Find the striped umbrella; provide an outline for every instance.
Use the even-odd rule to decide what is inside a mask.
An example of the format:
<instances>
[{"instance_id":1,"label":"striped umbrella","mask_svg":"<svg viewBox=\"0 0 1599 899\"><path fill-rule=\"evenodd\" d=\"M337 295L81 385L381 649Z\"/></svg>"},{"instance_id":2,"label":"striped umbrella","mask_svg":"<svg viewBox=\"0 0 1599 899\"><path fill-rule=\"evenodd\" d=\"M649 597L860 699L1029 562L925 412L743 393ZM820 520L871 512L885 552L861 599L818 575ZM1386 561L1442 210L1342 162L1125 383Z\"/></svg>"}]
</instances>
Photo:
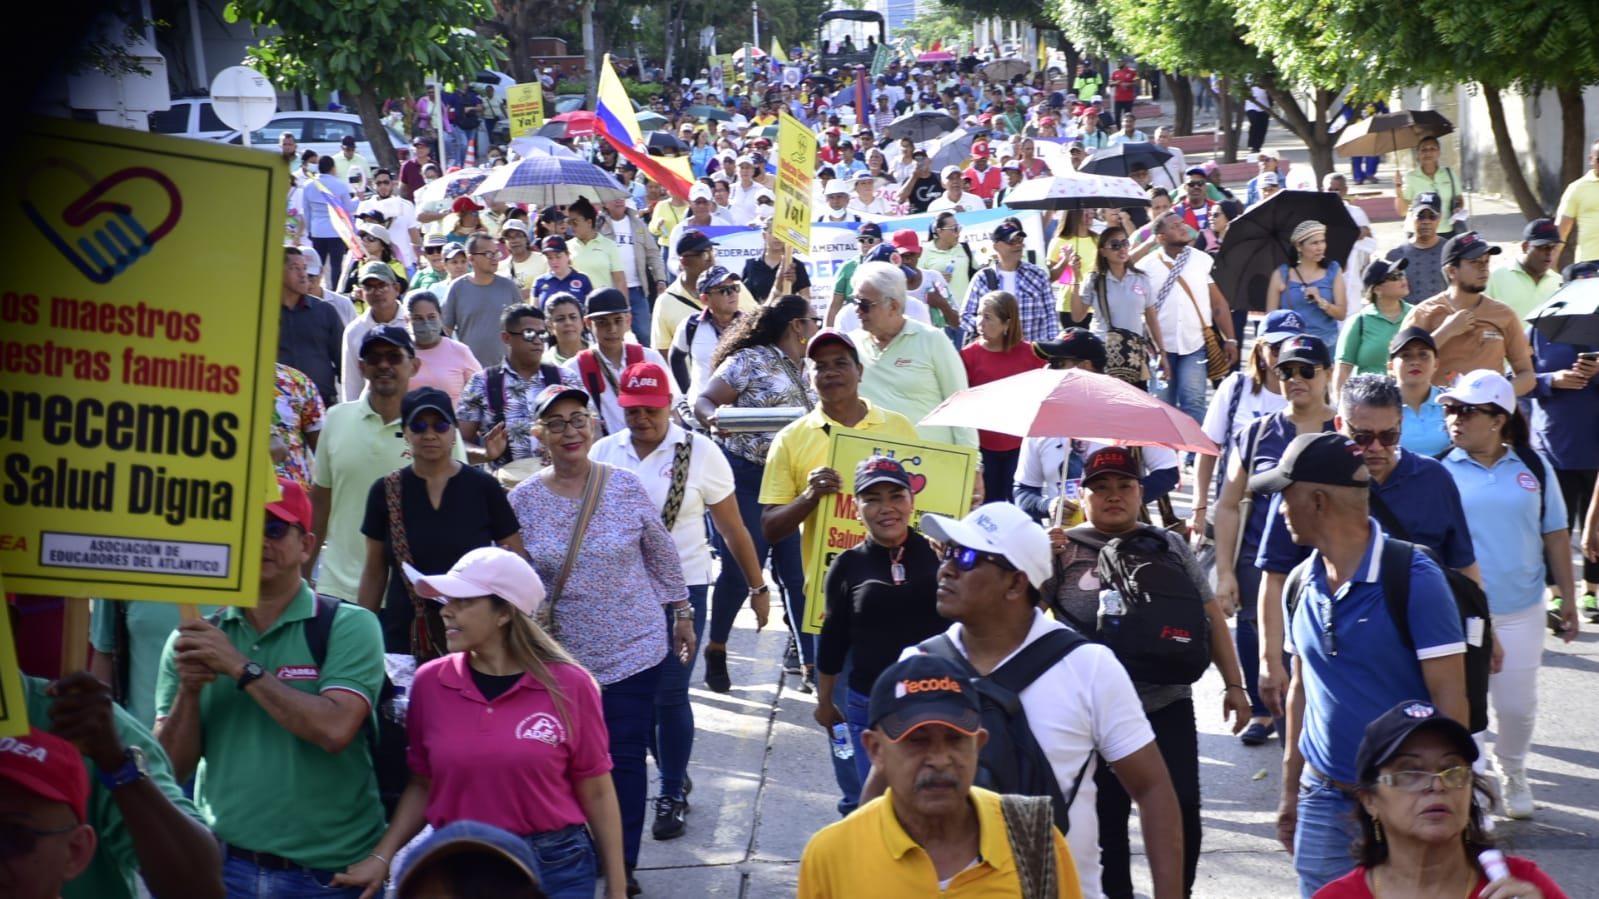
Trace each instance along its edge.
<instances>
[{"instance_id":1,"label":"striped umbrella","mask_svg":"<svg viewBox=\"0 0 1599 899\"><path fill-rule=\"evenodd\" d=\"M474 195L482 199L511 203L527 203L541 207L570 204L582 195L597 203L631 196L613 177L597 166L584 160L558 156L532 156L495 169L478 188Z\"/></svg>"},{"instance_id":2,"label":"striped umbrella","mask_svg":"<svg viewBox=\"0 0 1599 899\"><path fill-rule=\"evenodd\" d=\"M431 201L450 201L457 197L473 194L476 189L489 175L489 170L481 168L465 168L444 175L424 185L415 195L414 202L419 205Z\"/></svg>"}]
</instances>

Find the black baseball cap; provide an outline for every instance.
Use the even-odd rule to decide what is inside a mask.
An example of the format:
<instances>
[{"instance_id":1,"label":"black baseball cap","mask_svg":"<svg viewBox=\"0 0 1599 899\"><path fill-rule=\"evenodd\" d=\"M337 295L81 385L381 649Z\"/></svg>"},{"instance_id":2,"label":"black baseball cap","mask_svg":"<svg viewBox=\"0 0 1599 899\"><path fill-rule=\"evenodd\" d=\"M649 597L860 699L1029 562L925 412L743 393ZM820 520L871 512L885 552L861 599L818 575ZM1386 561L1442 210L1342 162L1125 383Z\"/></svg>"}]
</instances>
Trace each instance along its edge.
<instances>
[{"instance_id":1,"label":"black baseball cap","mask_svg":"<svg viewBox=\"0 0 1599 899\"><path fill-rule=\"evenodd\" d=\"M917 654L897 662L884 669L875 682L870 696L868 720L871 728L879 730L891 741L897 742L918 727L929 724L940 724L973 736L982 728L981 710L976 692L963 673L953 662L933 655Z\"/></svg>"},{"instance_id":2,"label":"black baseball cap","mask_svg":"<svg viewBox=\"0 0 1599 899\"><path fill-rule=\"evenodd\" d=\"M838 343L847 349L857 364L861 364L858 348L851 337L843 331L833 328L823 328L816 332L806 346L806 358L814 359L816 352L830 343Z\"/></svg>"},{"instance_id":3,"label":"black baseball cap","mask_svg":"<svg viewBox=\"0 0 1599 899\"><path fill-rule=\"evenodd\" d=\"M1599 261L1590 260L1572 263L1562 271L1562 279L1567 282L1578 280L1599 277Z\"/></svg>"},{"instance_id":4,"label":"black baseball cap","mask_svg":"<svg viewBox=\"0 0 1599 899\"><path fill-rule=\"evenodd\" d=\"M1063 332L1058 339L1050 341L1037 341L1033 343L1033 351L1036 356L1047 361L1057 361L1069 359L1085 360L1091 363L1097 371L1102 371L1108 362L1104 342L1096 335L1084 328L1072 328Z\"/></svg>"},{"instance_id":5,"label":"black baseball cap","mask_svg":"<svg viewBox=\"0 0 1599 899\"><path fill-rule=\"evenodd\" d=\"M1558 227L1554 221L1548 218L1539 218L1528 223L1522 231L1522 241L1536 247L1555 245L1562 243Z\"/></svg>"},{"instance_id":6,"label":"black baseball cap","mask_svg":"<svg viewBox=\"0 0 1599 899\"><path fill-rule=\"evenodd\" d=\"M885 456L874 455L863 460L857 465L854 478L854 491L857 495L869 487L882 483L891 483L909 490L911 486L910 477L901 463Z\"/></svg>"},{"instance_id":7,"label":"black baseball cap","mask_svg":"<svg viewBox=\"0 0 1599 899\"><path fill-rule=\"evenodd\" d=\"M676 245L676 252L679 256L689 253L698 252L713 247L715 243L702 232L696 229L691 229L683 232Z\"/></svg>"},{"instance_id":8,"label":"black baseball cap","mask_svg":"<svg viewBox=\"0 0 1599 899\"><path fill-rule=\"evenodd\" d=\"M1308 335L1299 335L1284 342L1279 347L1277 364L1296 362L1308 363L1321 367L1330 367L1333 362L1331 352L1326 343L1318 338Z\"/></svg>"},{"instance_id":9,"label":"black baseball cap","mask_svg":"<svg viewBox=\"0 0 1599 899\"><path fill-rule=\"evenodd\" d=\"M1356 766L1359 783L1363 785L1373 784L1382 766L1392 758L1412 735L1424 729L1435 731L1449 740L1468 763L1475 762L1479 756L1479 750L1467 727L1444 714L1431 703L1420 700L1408 700L1400 703L1368 724L1357 752Z\"/></svg>"},{"instance_id":10,"label":"black baseball cap","mask_svg":"<svg viewBox=\"0 0 1599 899\"><path fill-rule=\"evenodd\" d=\"M369 347L377 343L386 343L405 350L411 355L415 356L415 346L407 329L401 326L392 324L384 324L375 327L365 333L362 337L359 348L359 356L364 357Z\"/></svg>"},{"instance_id":11,"label":"black baseball cap","mask_svg":"<svg viewBox=\"0 0 1599 899\"><path fill-rule=\"evenodd\" d=\"M883 232L881 226L874 222L868 222L860 225L857 231L857 239L866 238L872 238L880 241L883 240Z\"/></svg>"},{"instance_id":12,"label":"black baseball cap","mask_svg":"<svg viewBox=\"0 0 1599 899\"><path fill-rule=\"evenodd\" d=\"M614 287L608 287L596 291L590 294L587 301L587 310L584 317L588 319L622 313L627 313L631 311L631 305L627 296Z\"/></svg>"},{"instance_id":13,"label":"black baseball cap","mask_svg":"<svg viewBox=\"0 0 1599 899\"><path fill-rule=\"evenodd\" d=\"M410 391L402 399L401 420L407 427L420 412L431 410L436 412L452 425L458 424L452 403L447 393L435 387L421 387Z\"/></svg>"},{"instance_id":14,"label":"black baseball cap","mask_svg":"<svg viewBox=\"0 0 1599 899\"><path fill-rule=\"evenodd\" d=\"M1402 257L1392 260L1378 257L1372 260L1366 267L1362 274L1362 283L1368 288L1376 286L1382 282L1391 274L1404 271L1408 267L1409 259Z\"/></svg>"},{"instance_id":15,"label":"black baseball cap","mask_svg":"<svg viewBox=\"0 0 1599 899\"><path fill-rule=\"evenodd\" d=\"M1249 489L1258 493L1279 493L1295 482L1313 483L1337 487L1366 487L1370 485L1370 475L1365 465L1361 447L1343 435L1332 431L1297 436L1287 447L1275 468L1253 475L1248 482Z\"/></svg>"},{"instance_id":16,"label":"black baseball cap","mask_svg":"<svg viewBox=\"0 0 1599 899\"><path fill-rule=\"evenodd\" d=\"M1091 452L1084 460L1082 472L1082 482L1086 484L1101 475L1116 474L1140 480L1142 476L1141 468L1129 447L1119 446L1105 446Z\"/></svg>"},{"instance_id":17,"label":"black baseball cap","mask_svg":"<svg viewBox=\"0 0 1599 899\"><path fill-rule=\"evenodd\" d=\"M1412 202L1412 207L1426 207L1431 209L1441 215L1442 211L1442 204L1441 195L1434 191L1424 191L1416 195Z\"/></svg>"},{"instance_id":18,"label":"black baseball cap","mask_svg":"<svg viewBox=\"0 0 1599 899\"><path fill-rule=\"evenodd\" d=\"M1496 255L1501 253L1502 249L1487 242L1475 231L1469 231L1452 238L1445 244L1442 253L1442 265L1457 264L1464 260L1476 259L1485 255Z\"/></svg>"},{"instance_id":19,"label":"black baseball cap","mask_svg":"<svg viewBox=\"0 0 1599 899\"><path fill-rule=\"evenodd\" d=\"M1438 350L1436 341L1430 331L1423 327L1413 325L1400 329L1389 343L1388 354L1390 358L1396 356L1409 344L1413 342L1421 342L1430 348L1436 356Z\"/></svg>"}]
</instances>

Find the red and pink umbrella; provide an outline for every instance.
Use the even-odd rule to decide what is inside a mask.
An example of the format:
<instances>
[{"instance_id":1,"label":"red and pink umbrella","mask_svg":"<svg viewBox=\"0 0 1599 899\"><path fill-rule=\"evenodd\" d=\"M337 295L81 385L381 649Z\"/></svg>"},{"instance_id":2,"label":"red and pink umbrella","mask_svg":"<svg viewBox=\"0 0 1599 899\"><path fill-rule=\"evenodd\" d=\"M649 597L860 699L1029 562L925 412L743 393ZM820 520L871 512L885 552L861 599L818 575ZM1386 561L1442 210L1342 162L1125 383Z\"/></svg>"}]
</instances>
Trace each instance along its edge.
<instances>
[{"instance_id":1,"label":"red and pink umbrella","mask_svg":"<svg viewBox=\"0 0 1599 899\"><path fill-rule=\"evenodd\" d=\"M549 122L561 122L566 124L565 138L572 138L592 135L598 132L597 119L596 115L593 111L583 110L576 110L551 117Z\"/></svg>"},{"instance_id":2,"label":"red and pink umbrella","mask_svg":"<svg viewBox=\"0 0 1599 899\"><path fill-rule=\"evenodd\" d=\"M1021 437L1064 437L1111 444L1157 446L1218 456L1219 450L1192 417L1132 385L1112 377L1085 371L1038 369L956 392L920 421L922 425L980 428Z\"/></svg>"}]
</instances>

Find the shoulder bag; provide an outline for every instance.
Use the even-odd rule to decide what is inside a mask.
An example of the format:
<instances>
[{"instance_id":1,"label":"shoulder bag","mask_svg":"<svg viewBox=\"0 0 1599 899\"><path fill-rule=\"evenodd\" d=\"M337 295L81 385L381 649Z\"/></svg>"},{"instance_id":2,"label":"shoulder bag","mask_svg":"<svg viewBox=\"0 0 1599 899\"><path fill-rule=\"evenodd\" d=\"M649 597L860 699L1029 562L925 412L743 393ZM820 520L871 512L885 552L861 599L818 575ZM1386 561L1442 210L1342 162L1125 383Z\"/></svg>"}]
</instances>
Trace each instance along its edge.
<instances>
[{"instance_id":1,"label":"shoulder bag","mask_svg":"<svg viewBox=\"0 0 1599 899\"><path fill-rule=\"evenodd\" d=\"M555 615L555 608L574 566L589 522L604 491L610 475L610 465L594 461L586 482L561 569L547 598L540 610L540 622L553 637L559 640L559 630Z\"/></svg>"},{"instance_id":2,"label":"shoulder bag","mask_svg":"<svg viewBox=\"0 0 1599 899\"><path fill-rule=\"evenodd\" d=\"M401 578L413 607L414 614L410 635L411 652L419 664L445 654L445 641L439 603L427 601L418 596L410 579L402 574ZM390 548L396 563L404 570L404 566L413 564L402 509L402 482L405 468L389 472L383 479Z\"/></svg>"},{"instance_id":3,"label":"shoulder bag","mask_svg":"<svg viewBox=\"0 0 1599 899\"><path fill-rule=\"evenodd\" d=\"M662 513L663 523L668 532L672 530L677 520L685 494L694 438L693 433L686 433L683 441L679 443L674 452L672 479L667 494Z\"/></svg>"},{"instance_id":4,"label":"shoulder bag","mask_svg":"<svg viewBox=\"0 0 1599 899\"><path fill-rule=\"evenodd\" d=\"M1214 324L1205 325L1203 312L1190 288L1180 275L1176 278L1176 285L1181 288L1190 301L1201 323L1201 329L1207 361L1207 378L1213 382L1223 378L1231 371L1231 365L1228 360L1219 330Z\"/></svg>"},{"instance_id":5,"label":"shoulder bag","mask_svg":"<svg viewBox=\"0 0 1599 899\"><path fill-rule=\"evenodd\" d=\"M1095 287L1094 296L1098 308L1090 307L1090 311L1102 315L1106 330L1105 341L1106 365L1103 373L1127 382L1138 384L1146 383L1150 380L1149 356L1144 336L1135 331L1114 326L1109 307L1107 292L1107 275L1097 271L1089 283Z\"/></svg>"}]
</instances>

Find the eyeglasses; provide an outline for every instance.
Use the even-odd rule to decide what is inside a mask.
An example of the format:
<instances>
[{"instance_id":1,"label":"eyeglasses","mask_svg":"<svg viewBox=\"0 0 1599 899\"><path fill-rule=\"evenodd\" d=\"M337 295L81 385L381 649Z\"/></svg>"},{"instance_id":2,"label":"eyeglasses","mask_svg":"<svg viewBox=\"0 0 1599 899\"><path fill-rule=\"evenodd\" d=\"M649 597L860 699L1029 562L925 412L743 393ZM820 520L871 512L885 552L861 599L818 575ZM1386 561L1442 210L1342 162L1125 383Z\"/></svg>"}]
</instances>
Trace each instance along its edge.
<instances>
[{"instance_id":1,"label":"eyeglasses","mask_svg":"<svg viewBox=\"0 0 1599 899\"><path fill-rule=\"evenodd\" d=\"M1111 250L1120 250L1129 248L1132 244L1127 240L1118 239L1106 242L1103 246L1104 249Z\"/></svg>"},{"instance_id":2,"label":"eyeglasses","mask_svg":"<svg viewBox=\"0 0 1599 899\"><path fill-rule=\"evenodd\" d=\"M266 519L263 531L265 537L270 540L281 540L288 534L291 529L302 530L298 525L270 517Z\"/></svg>"},{"instance_id":3,"label":"eyeglasses","mask_svg":"<svg viewBox=\"0 0 1599 899\"><path fill-rule=\"evenodd\" d=\"M519 335L522 339L530 343L535 343L543 341L548 336L548 330L528 328L517 331L507 331L506 333Z\"/></svg>"},{"instance_id":4,"label":"eyeglasses","mask_svg":"<svg viewBox=\"0 0 1599 899\"><path fill-rule=\"evenodd\" d=\"M585 412L576 412L566 418L553 417L541 419L541 422L548 433L555 435L563 434L570 428L576 430L585 430L590 426L591 416Z\"/></svg>"},{"instance_id":5,"label":"eyeglasses","mask_svg":"<svg viewBox=\"0 0 1599 899\"><path fill-rule=\"evenodd\" d=\"M937 228L936 231L958 231L962 229L959 225L946 225Z\"/></svg>"},{"instance_id":6,"label":"eyeglasses","mask_svg":"<svg viewBox=\"0 0 1599 899\"><path fill-rule=\"evenodd\" d=\"M985 553L976 549L968 548L955 543L945 543L941 557L943 561L953 561L959 571L966 572L973 570L979 561L987 561L1007 571L1019 570L1003 556L991 553Z\"/></svg>"},{"instance_id":7,"label":"eyeglasses","mask_svg":"<svg viewBox=\"0 0 1599 899\"><path fill-rule=\"evenodd\" d=\"M408 356L399 350L385 353L370 353L362 357L362 361L369 366L387 365L392 366L398 366L403 364L408 360Z\"/></svg>"},{"instance_id":8,"label":"eyeglasses","mask_svg":"<svg viewBox=\"0 0 1599 899\"><path fill-rule=\"evenodd\" d=\"M1276 367L1277 376L1282 380L1287 381L1296 378L1306 381L1312 380L1316 375L1318 370L1316 366L1308 363L1298 363L1288 362Z\"/></svg>"},{"instance_id":9,"label":"eyeglasses","mask_svg":"<svg viewBox=\"0 0 1599 899\"><path fill-rule=\"evenodd\" d=\"M1421 792L1431 789L1435 779L1446 789L1457 790L1471 785L1473 778L1473 770L1468 766L1456 766L1437 772L1414 770L1400 771L1377 776L1376 783L1393 787L1404 792Z\"/></svg>"},{"instance_id":10,"label":"eyeglasses","mask_svg":"<svg viewBox=\"0 0 1599 899\"><path fill-rule=\"evenodd\" d=\"M76 830L79 825L69 825L59 828L47 830L38 830L20 823L8 822L0 825L0 861L18 858L28 855L34 851L39 840L47 837L64 835Z\"/></svg>"},{"instance_id":11,"label":"eyeglasses","mask_svg":"<svg viewBox=\"0 0 1599 899\"><path fill-rule=\"evenodd\" d=\"M1381 431L1351 430L1347 436L1355 443L1364 449L1369 447L1375 442L1389 448L1400 442L1401 432L1398 428Z\"/></svg>"},{"instance_id":12,"label":"eyeglasses","mask_svg":"<svg viewBox=\"0 0 1599 899\"><path fill-rule=\"evenodd\" d=\"M442 419L430 422L415 418L408 425L410 431L416 434L425 434L430 428L436 433L444 433L450 430L453 426L449 421Z\"/></svg>"},{"instance_id":13,"label":"eyeglasses","mask_svg":"<svg viewBox=\"0 0 1599 899\"><path fill-rule=\"evenodd\" d=\"M480 256L497 257L501 254L496 249L491 251L475 252L469 252L467 256Z\"/></svg>"},{"instance_id":14,"label":"eyeglasses","mask_svg":"<svg viewBox=\"0 0 1599 899\"><path fill-rule=\"evenodd\" d=\"M1451 416L1468 419L1479 414L1492 416L1503 413L1498 407L1485 405L1474 405L1454 403L1448 403L1443 405L1445 417Z\"/></svg>"},{"instance_id":15,"label":"eyeglasses","mask_svg":"<svg viewBox=\"0 0 1599 899\"><path fill-rule=\"evenodd\" d=\"M1385 276L1383 280L1386 282L1395 282L1406 279L1407 277L1406 273L1402 271L1396 271Z\"/></svg>"},{"instance_id":16,"label":"eyeglasses","mask_svg":"<svg viewBox=\"0 0 1599 899\"><path fill-rule=\"evenodd\" d=\"M823 318L818 316L812 316L808 318L816 327L820 328L823 324Z\"/></svg>"}]
</instances>

